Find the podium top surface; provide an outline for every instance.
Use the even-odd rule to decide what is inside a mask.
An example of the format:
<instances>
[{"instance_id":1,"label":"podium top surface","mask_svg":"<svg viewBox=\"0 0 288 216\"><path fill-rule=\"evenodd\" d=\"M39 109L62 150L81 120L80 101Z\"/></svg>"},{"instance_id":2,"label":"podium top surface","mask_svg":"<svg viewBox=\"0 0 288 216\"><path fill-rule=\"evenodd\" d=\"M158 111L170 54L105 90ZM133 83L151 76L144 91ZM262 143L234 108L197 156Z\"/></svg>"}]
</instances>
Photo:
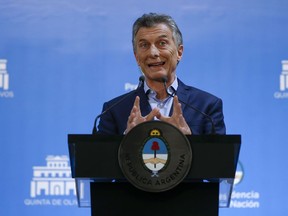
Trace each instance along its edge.
<instances>
[{"instance_id":1,"label":"podium top surface","mask_svg":"<svg viewBox=\"0 0 288 216\"><path fill-rule=\"evenodd\" d=\"M220 196L219 207L228 207L229 205L239 155L241 143L241 135L189 135L191 136L186 136L190 143L193 156L191 168L184 181L189 182L197 181L220 182ZM121 142L124 136L93 135L83 134L69 134L68 137L69 153L72 173L72 177L76 179L78 200L82 206L86 206L85 202L81 203L80 194L84 184L87 190L91 181L110 182L122 182L126 180L120 168L118 161L118 150ZM88 199L81 199L85 200L89 203Z\"/></svg>"},{"instance_id":2,"label":"podium top surface","mask_svg":"<svg viewBox=\"0 0 288 216\"><path fill-rule=\"evenodd\" d=\"M70 159L72 171L72 176L75 178L79 178L118 179L116 178L123 179L124 177L120 169L118 162L118 152L119 146L124 136L91 135L81 134L69 134L68 139ZM241 140L241 135L192 135L187 137L191 145L193 156L191 169L187 177L189 179L209 179L234 178L234 177L239 155Z\"/></svg>"}]
</instances>

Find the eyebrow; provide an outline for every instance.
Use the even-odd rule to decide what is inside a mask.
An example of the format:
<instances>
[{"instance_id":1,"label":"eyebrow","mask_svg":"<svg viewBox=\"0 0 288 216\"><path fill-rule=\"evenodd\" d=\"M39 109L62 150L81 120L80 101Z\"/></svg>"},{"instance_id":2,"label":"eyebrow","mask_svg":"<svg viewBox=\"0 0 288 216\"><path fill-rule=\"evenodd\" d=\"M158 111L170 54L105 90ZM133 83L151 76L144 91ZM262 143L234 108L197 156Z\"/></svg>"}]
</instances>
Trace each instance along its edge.
<instances>
[{"instance_id":1,"label":"eyebrow","mask_svg":"<svg viewBox=\"0 0 288 216\"><path fill-rule=\"evenodd\" d=\"M166 35L161 35L157 38L168 38L168 36Z\"/></svg>"},{"instance_id":2,"label":"eyebrow","mask_svg":"<svg viewBox=\"0 0 288 216\"><path fill-rule=\"evenodd\" d=\"M168 38L168 36L164 34L165 35L161 35L156 39ZM140 38L138 42L147 41L149 41L147 39L143 38L141 40Z\"/></svg>"}]
</instances>

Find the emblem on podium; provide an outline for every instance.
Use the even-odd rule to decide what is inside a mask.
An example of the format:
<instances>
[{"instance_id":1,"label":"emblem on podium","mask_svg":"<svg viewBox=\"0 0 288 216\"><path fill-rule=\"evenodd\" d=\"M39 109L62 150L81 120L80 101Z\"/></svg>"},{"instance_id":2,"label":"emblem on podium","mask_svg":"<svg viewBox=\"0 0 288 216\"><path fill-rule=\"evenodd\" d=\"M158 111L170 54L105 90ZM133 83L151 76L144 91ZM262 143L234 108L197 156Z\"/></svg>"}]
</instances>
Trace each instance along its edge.
<instances>
[{"instance_id":1,"label":"emblem on podium","mask_svg":"<svg viewBox=\"0 0 288 216\"><path fill-rule=\"evenodd\" d=\"M170 124L159 121L150 121L138 125L129 132L123 139L119 147L118 158L119 164L124 175L129 182L139 189L149 192L160 192L169 190L173 188L183 181L190 169L192 160L192 152L189 141L183 133L177 128Z\"/></svg>"},{"instance_id":2,"label":"emblem on podium","mask_svg":"<svg viewBox=\"0 0 288 216\"><path fill-rule=\"evenodd\" d=\"M165 168L168 163L169 155L169 148L167 144L165 139L161 136L161 130L156 128L154 128L147 134L149 135L143 146L142 155L143 161L148 170L154 173L150 176L153 177L159 177L158 172Z\"/></svg>"}]
</instances>

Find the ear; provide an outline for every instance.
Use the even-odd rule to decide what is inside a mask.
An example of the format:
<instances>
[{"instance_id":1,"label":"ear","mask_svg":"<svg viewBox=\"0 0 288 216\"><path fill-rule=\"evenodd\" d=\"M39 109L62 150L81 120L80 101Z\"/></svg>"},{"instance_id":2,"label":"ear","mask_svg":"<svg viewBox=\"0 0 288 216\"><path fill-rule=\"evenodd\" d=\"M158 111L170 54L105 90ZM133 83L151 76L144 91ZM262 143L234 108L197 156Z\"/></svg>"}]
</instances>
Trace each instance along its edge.
<instances>
[{"instance_id":1,"label":"ear","mask_svg":"<svg viewBox=\"0 0 288 216\"><path fill-rule=\"evenodd\" d=\"M184 49L183 45L179 45L177 51L177 61L179 62L182 58Z\"/></svg>"}]
</instances>

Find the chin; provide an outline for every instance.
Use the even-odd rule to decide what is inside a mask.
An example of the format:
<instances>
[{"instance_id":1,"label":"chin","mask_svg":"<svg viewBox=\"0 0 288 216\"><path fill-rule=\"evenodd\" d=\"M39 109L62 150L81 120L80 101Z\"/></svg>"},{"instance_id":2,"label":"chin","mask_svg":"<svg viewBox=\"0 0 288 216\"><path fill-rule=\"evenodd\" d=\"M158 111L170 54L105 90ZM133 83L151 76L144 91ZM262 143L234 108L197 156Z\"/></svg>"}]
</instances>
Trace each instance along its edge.
<instances>
[{"instance_id":1,"label":"chin","mask_svg":"<svg viewBox=\"0 0 288 216\"><path fill-rule=\"evenodd\" d=\"M159 72L154 72L149 74L150 77L153 78L159 78L168 77L168 74L165 72L161 72L163 71Z\"/></svg>"}]
</instances>

